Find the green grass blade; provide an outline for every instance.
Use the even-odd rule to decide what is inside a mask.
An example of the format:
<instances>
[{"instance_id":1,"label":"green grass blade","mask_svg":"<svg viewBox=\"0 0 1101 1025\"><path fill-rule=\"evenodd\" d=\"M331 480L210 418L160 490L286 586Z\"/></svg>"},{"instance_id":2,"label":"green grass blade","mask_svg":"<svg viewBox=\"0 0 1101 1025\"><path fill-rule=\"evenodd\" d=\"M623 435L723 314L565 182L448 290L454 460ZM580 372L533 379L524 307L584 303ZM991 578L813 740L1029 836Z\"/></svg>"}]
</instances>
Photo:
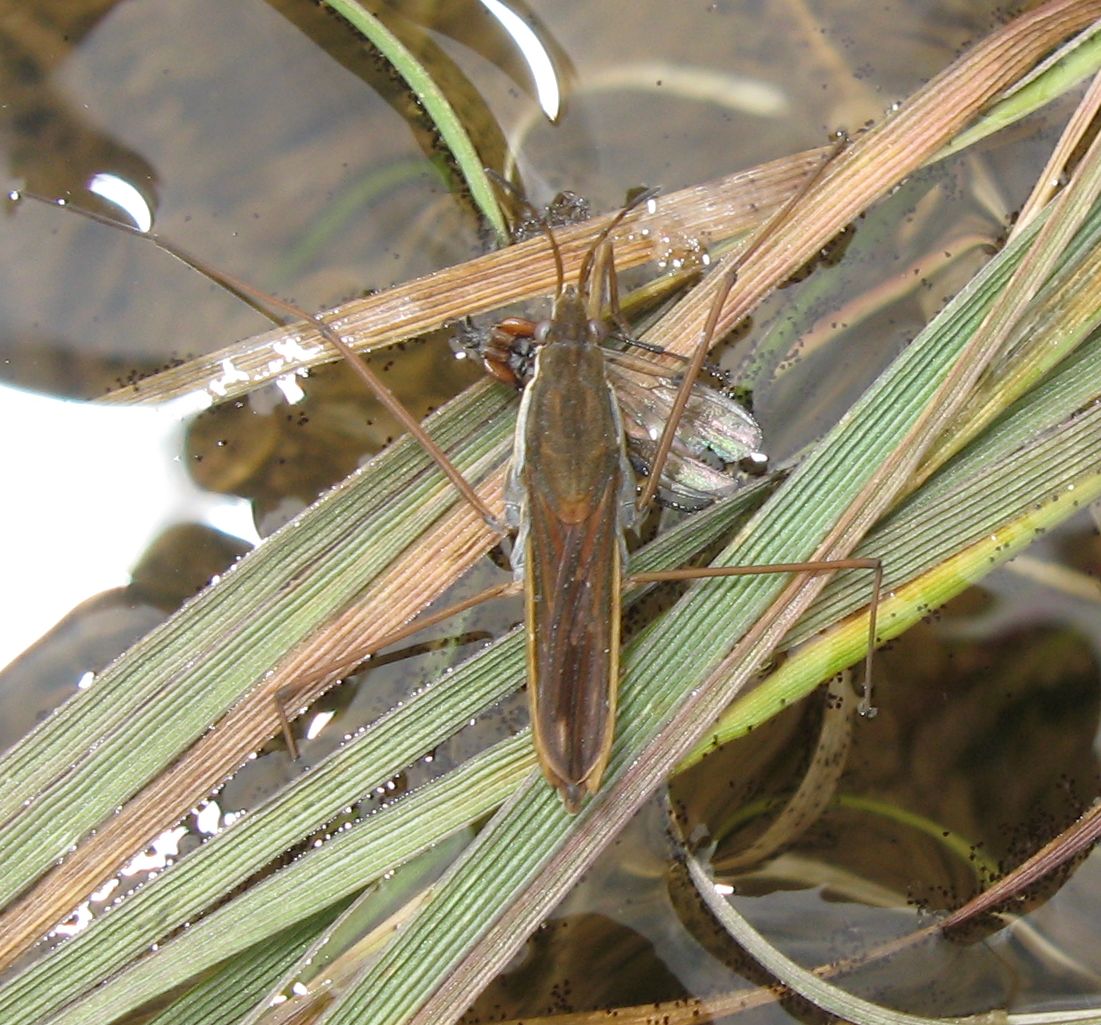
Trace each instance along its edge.
<instances>
[{"instance_id":1,"label":"green grass blade","mask_svg":"<svg viewBox=\"0 0 1101 1025\"><path fill-rule=\"evenodd\" d=\"M469 665L444 686L433 688L355 740L154 881L112 913L0 989L0 1019L12 1025L35 1022L48 1013L55 1025L87 1025L110 1022L222 961L247 951L274 931L295 925L343 900L497 806L533 768L534 758L526 735L507 740L304 855L177 936L121 974L108 977L149 946L149 935L160 935L186 921L275 858L306 832L302 822L332 817L390 774L377 760L405 744L406 750L424 750L424 729L435 720L431 704L442 701L452 706L454 724L463 722L500 694L500 660L520 661L517 640L498 647L494 655ZM89 989L87 997L63 1010L58 1009Z\"/></svg>"},{"instance_id":2,"label":"green grass blade","mask_svg":"<svg viewBox=\"0 0 1101 1025\"><path fill-rule=\"evenodd\" d=\"M273 987L294 964L300 950L315 941L328 928L335 911L328 910L264 940L242 954L227 961L214 973L181 997L173 1001L165 1010L149 1021L147 1025L178 1025L183 1022L205 1025L235 1025Z\"/></svg>"},{"instance_id":3,"label":"green grass blade","mask_svg":"<svg viewBox=\"0 0 1101 1025\"><path fill-rule=\"evenodd\" d=\"M881 557L890 571L879 608L878 635L882 642L897 636L1031 544L1034 539L1101 495L1101 411L1093 409L1060 425L1039 442L1016 454L1012 462L991 462L980 457L960 464L961 487L930 487L920 495L936 508L933 495L953 504L954 516L931 521L924 507L890 519L853 553ZM793 634L794 643L829 623L838 623L819 637L805 642L782 666L748 694L734 703L681 764L683 769L702 760L712 748L744 735L814 690L823 679L862 658L868 644L866 615L838 624L839 616L868 603L867 585L840 578L831 583ZM1094 374L1101 372L1098 345L1093 363Z\"/></svg>"},{"instance_id":4,"label":"green grass blade","mask_svg":"<svg viewBox=\"0 0 1101 1025\"><path fill-rule=\"evenodd\" d=\"M384 24L355 0L324 0L327 4L348 21L377 48L406 82L431 119L454 157L478 207L497 235L500 244L505 245L510 237L494 189L485 172L483 164L457 113L424 67Z\"/></svg>"}]
</instances>

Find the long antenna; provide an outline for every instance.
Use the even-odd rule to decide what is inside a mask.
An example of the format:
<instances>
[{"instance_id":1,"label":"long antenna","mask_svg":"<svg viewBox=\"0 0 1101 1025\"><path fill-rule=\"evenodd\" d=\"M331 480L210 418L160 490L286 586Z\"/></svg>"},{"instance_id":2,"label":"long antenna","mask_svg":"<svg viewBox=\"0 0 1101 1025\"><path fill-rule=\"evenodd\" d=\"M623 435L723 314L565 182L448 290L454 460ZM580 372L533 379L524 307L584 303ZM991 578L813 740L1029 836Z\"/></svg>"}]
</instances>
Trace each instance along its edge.
<instances>
[{"instance_id":1,"label":"long antenna","mask_svg":"<svg viewBox=\"0 0 1101 1025\"><path fill-rule=\"evenodd\" d=\"M635 196L623 207L618 212L599 234L587 252L580 267L578 277L578 288L580 296L583 300L587 298L590 285L589 278L595 259L595 254L611 233L627 215L641 205L650 201L660 192L660 188L655 187L644 190Z\"/></svg>"},{"instance_id":2,"label":"long antenna","mask_svg":"<svg viewBox=\"0 0 1101 1025\"><path fill-rule=\"evenodd\" d=\"M565 280L564 265L560 248L546 217L523 195L521 189L494 169L486 166L485 172L501 189L507 192L512 201L533 221L539 224L550 245L556 270L556 296L560 296L564 290Z\"/></svg>"}]
</instances>

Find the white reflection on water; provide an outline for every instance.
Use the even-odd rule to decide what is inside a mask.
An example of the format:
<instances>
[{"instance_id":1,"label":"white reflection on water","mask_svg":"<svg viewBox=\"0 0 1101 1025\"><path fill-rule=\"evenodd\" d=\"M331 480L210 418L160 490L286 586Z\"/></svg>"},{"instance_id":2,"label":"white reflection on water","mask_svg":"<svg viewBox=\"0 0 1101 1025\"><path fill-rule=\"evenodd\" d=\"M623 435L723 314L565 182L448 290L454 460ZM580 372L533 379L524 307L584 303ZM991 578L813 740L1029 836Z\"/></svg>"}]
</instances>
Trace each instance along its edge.
<instances>
[{"instance_id":1,"label":"white reflection on water","mask_svg":"<svg viewBox=\"0 0 1101 1025\"><path fill-rule=\"evenodd\" d=\"M183 416L194 409L175 404L158 407L109 407L59 399L0 385L0 473L5 499L0 505L5 554L5 586L0 591L0 667L8 663L77 605L97 593L129 583L130 571L153 540L172 523L197 522L254 544L259 541L248 502L198 490L181 464Z\"/></svg>"}]
</instances>

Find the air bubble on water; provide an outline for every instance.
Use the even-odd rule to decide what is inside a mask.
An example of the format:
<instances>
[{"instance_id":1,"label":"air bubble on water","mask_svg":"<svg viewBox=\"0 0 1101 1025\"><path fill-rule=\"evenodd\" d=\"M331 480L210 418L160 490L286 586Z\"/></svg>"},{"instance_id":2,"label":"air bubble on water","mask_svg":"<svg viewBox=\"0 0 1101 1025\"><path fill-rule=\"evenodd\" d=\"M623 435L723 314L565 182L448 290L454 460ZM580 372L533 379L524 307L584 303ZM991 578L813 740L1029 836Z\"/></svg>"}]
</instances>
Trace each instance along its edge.
<instances>
[{"instance_id":1,"label":"air bubble on water","mask_svg":"<svg viewBox=\"0 0 1101 1025\"><path fill-rule=\"evenodd\" d=\"M119 874L124 877L145 873L154 873L170 864L170 859L179 854L179 841L190 832L184 827L178 826L163 832L143 851L134 857L122 869Z\"/></svg>"},{"instance_id":2,"label":"air bubble on water","mask_svg":"<svg viewBox=\"0 0 1101 1025\"><path fill-rule=\"evenodd\" d=\"M116 877L107 881L90 895L89 900L90 903L103 903L109 900L114 892L120 885L120 880Z\"/></svg>"},{"instance_id":3,"label":"air bubble on water","mask_svg":"<svg viewBox=\"0 0 1101 1025\"><path fill-rule=\"evenodd\" d=\"M305 736L310 740L316 738L334 717L336 712L330 711L325 711L317 714L312 718L307 728Z\"/></svg>"},{"instance_id":4,"label":"air bubble on water","mask_svg":"<svg viewBox=\"0 0 1101 1025\"><path fill-rule=\"evenodd\" d=\"M222 818L220 807L216 801L208 801L201 804L194 814L195 827L198 832L208 835L215 835L220 831Z\"/></svg>"},{"instance_id":5,"label":"air bubble on water","mask_svg":"<svg viewBox=\"0 0 1101 1025\"><path fill-rule=\"evenodd\" d=\"M71 913L67 919L52 930L50 935L64 938L68 938L84 930L92 921L92 913L88 903L83 903Z\"/></svg>"}]
</instances>

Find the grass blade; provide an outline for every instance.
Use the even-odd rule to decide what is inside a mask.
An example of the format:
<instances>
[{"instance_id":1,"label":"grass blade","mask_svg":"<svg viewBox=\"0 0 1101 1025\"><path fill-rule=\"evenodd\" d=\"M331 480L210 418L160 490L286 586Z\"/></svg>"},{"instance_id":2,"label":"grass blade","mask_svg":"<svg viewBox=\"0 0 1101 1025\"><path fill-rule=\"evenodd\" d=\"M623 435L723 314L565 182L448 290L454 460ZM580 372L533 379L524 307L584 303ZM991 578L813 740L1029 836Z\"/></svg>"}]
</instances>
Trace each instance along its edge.
<instances>
[{"instance_id":1,"label":"grass blade","mask_svg":"<svg viewBox=\"0 0 1101 1025\"><path fill-rule=\"evenodd\" d=\"M483 163L467 133L459 116L426 69L400 40L381 21L355 0L326 0L326 4L347 20L377 48L407 83L440 133L462 172L476 205L493 228L501 245L508 241L508 231L493 187L485 173Z\"/></svg>"}]
</instances>

